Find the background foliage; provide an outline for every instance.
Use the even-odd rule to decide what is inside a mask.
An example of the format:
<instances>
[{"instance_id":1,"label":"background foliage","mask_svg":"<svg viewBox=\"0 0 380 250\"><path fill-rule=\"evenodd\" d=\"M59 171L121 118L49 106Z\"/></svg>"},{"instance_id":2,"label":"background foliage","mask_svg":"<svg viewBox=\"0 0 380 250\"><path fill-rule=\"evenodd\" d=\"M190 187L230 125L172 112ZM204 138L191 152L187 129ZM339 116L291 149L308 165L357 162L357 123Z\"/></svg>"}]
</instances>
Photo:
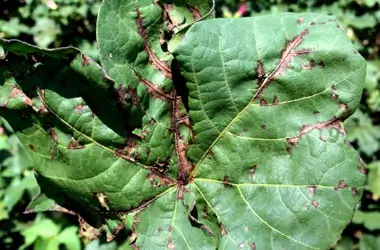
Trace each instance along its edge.
<instances>
[{"instance_id":1,"label":"background foliage","mask_svg":"<svg viewBox=\"0 0 380 250\"><path fill-rule=\"evenodd\" d=\"M216 0L216 15L222 17L255 16L268 13L290 12L302 12L306 11L332 14L336 16L359 51L368 60L368 69L365 89L360 108L345 124L348 137L353 144L361 153L362 159L367 163L369 180L365 194L351 224L345 231L341 239L333 248L342 250L349 249L380 249L380 82L380 0L264 0L250 1ZM130 249L128 245L128 226L114 242L106 243L103 237L91 242L79 235L76 217L56 212L31 214L25 214L24 210L29 202L38 192L38 187L29 163L28 157L5 120L0 120L0 246L4 249L89 249ZM95 40L96 17L101 0L0 0L0 38L17 38L42 47L55 47L72 45L80 48L84 53L97 60L98 56Z\"/></svg>"}]
</instances>

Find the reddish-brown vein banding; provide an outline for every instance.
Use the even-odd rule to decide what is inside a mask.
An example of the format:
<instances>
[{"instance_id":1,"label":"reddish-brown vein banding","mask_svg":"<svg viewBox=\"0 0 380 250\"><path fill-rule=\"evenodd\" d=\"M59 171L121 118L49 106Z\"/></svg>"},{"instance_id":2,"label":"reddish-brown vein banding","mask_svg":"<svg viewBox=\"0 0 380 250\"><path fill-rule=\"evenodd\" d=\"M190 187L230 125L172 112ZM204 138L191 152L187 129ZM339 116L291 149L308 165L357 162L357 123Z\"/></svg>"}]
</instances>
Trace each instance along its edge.
<instances>
[{"instance_id":1,"label":"reddish-brown vein banding","mask_svg":"<svg viewBox=\"0 0 380 250\"><path fill-rule=\"evenodd\" d=\"M294 146L298 144L298 142L301 138L304 135L315 129L323 129L327 128L334 129L338 130L341 134L345 135L345 132L342 127L338 119L336 118L333 119L326 122L319 122L313 125L305 125L301 128L300 133L298 136L292 137L287 138L287 142L292 146Z\"/></svg>"},{"instance_id":2,"label":"reddish-brown vein banding","mask_svg":"<svg viewBox=\"0 0 380 250\"><path fill-rule=\"evenodd\" d=\"M173 100L173 97L166 93L158 86L154 84L148 80L142 77L142 75L136 71L137 70L132 69L135 74L138 78L141 83L142 83L147 87L148 91L153 97L166 100Z\"/></svg>"},{"instance_id":3,"label":"reddish-brown vein banding","mask_svg":"<svg viewBox=\"0 0 380 250\"><path fill-rule=\"evenodd\" d=\"M262 60L258 60L257 67L256 71L258 80L258 85L261 86L265 79L265 72L264 72Z\"/></svg>"},{"instance_id":4,"label":"reddish-brown vein banding","mask_svg":"<svg viewBox=\"0 0 380 250\"><path fill-rule=\"evenodd\" d=\"M254 100L260 97L265 87L271 82L283 73L288 66L292 58L296 56L310 53L310 51L305 49L297 51L293 51L302 43L304 35L307 35L311 26L316 25L312 23L300 33L291 41L287 41L285 47L282 51L280 55L280 59L274 71L266 77L260 85L258 90L253 99ZM262 70L263 66L261 61L259 61L257 69L258 73Z\"/></svg>"},{"instance_id":5,"label":"reddish-brown vein banding","mask_svg":"<svg viewBox=\"0 0 380 250\"><path fill-rule=\"evenodd\" d=\"M195 8L191 6L188 6L188 8L191 12L194 19L194 21L196 21L200 19L201 19L201 14L198 9Z\"/></svg>"},{"instance_id":6,"label":"reddish-brown vein banding","mask_svg":"<svg viewBox=\"0 0 380 250\"><path fill-rule=\"evenodd\" d=\"M30 106L32 106L33 102L32 99L27 96L26 95L23 91L19 89L15 86L12 90L9 96L10 100L12 98L19 97L23 97L23 101L25 105Z\"/></svg>"},{"instance_id":7,"label":"reddish-brown vein banding","mask_svg":"<svg viewBox=\"0 0 380 250\"><path fill-rule=\"evenodd\" d=\"M153 67L156 68L162 72L167 78L171 79L172 77L171 71L167 64L159 60L154 52L151 50L149 41L147 35L147 33L144 27L143 22L137 1L135 1L135 7L137 15L136 21L138 32L138 33L142 38L144 42L144 49L148 54L149 62L151 62Z\"/></svg>"},{"instance_id":8,"label":"reddish-brown vein banding","mask_svg":"<svg viewBox=\"0 0 380 250\"><path fill-rule=\"evenodd\" d=\"M172 92L174 100L172 102L172 107L171 122L172 130L174 134L174 138L175 150L178 158L179 172L178 177L179 191L177 195L178 198L181 198L182 194L181 190L182 190L181 186L186 185L189 181L190 176L193 169L193 166L186 156L187 147L187 143L180 137L180 125L189 126L190 122L188 117L181 114L181 98L177 94L174 89Z\"/></svg>"}]
</instances>

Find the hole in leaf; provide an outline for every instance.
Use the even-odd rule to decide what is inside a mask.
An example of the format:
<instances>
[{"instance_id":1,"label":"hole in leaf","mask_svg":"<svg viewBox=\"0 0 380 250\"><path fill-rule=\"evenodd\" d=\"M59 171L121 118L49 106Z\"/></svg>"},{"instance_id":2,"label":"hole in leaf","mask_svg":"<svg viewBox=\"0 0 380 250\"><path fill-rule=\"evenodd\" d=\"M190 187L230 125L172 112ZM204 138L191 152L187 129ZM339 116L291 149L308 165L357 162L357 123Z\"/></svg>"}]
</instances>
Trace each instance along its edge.
<instances>
[{"instance_id":1,"label":"hole in leaf","mask_svg":"<svg viewBox=\"0 0 380 250\"><path fill-rule=\"evenodd\" d=\"M193 208L190 212L189 216L189 220L191 224L191 226L195 227L200 228L202 224L198 222L198 210L196 205L195 204Z\"/></svg>"},{"instance_id":2,"label":"hole in leaf","mask_svg":"<svg viewBox=\"0 0 380 250\"><path fill-rule=\"evenodd\" d=\"M178 95L181 96L182 101L187 111L189 111L189 107L188 100L189 91L186 85L186 81L184 77L181 75L180 70L179 64L177 60L175 59L174 59L171 64L171 68L173 83Z\"/></svg>"}]
</instances>

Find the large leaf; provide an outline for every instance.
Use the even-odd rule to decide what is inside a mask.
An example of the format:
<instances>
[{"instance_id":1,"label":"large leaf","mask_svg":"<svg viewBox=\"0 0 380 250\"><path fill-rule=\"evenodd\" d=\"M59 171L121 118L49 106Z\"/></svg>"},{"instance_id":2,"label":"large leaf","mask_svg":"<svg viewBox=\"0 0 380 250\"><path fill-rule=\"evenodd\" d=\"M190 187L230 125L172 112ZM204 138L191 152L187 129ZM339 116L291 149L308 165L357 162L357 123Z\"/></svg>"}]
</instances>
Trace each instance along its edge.
<instances>
[{"instance_id":1,"label":"large leaf","mask_svg":"<svg viewBox=\"0 0 380 250\"><path fill-rule=\"evenodd\" d=\"M365 170L358 155L346 140L341 122L355 110L359 101L365 74L365 63L332 17L309 14L286 14L240 19L219 19L193 22L210 13L201 1L166 3L171 1L128 1L104 0L98 18L98 40L103 68L75 49L44 50L16 41L0 40L4 53L0 62L0 111L8 120L31 155L42 191L59 204L78 213L94 226L108 225L112 233L121 229L117 222L134 211L133 244L142 249L325 249L334 243L350 219L361 196L365 179ZM171 54L165 47L171 36L186 31L185 35L173 38L182 39Z\"/></svg>"}]
</instances>

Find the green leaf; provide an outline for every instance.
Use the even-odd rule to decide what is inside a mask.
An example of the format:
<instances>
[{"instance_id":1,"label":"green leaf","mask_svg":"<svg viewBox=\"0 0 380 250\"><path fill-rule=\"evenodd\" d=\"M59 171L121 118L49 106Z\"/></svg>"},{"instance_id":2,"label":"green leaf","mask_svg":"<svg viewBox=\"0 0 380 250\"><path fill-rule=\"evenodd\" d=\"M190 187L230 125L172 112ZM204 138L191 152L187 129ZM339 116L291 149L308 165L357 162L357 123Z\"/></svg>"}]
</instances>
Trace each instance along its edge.
<instances>
[{"instance_id":1,"label":"green leaf","mask_svg":"<svg viewBox=\"0 0 380 250\"><path fill-rule=\"evenodd\" d=\"M368 212L356 211L353 218L353 223L361 224L365 224L364 225L367 229L372 230L380 229L379 220L380 222L380 213L376 212Z\"/></svg>"},{"instance_id":2,"label":"green leaf","mask_svg":"<svg viewBox=\"0 0 380 250\"><path fill-rule=\"evenodd\" d=\"M359 246L360 250L376 250L380 248L380 237L376 237L368 234L363 234L360 241Z\"/></svg>"},{"instance_id":3,"label":"green leaf","mask_svg":"<svg viewBox=\"0 0 380 250\"><path fill-rule=\"evenodd\" d=\"M347 136L349 141L354 142L352 141L357 141L359 146L359 150L363 152L368 156L370 156L380 148L380 143L378 139L380 139L380 127L373 125L371 119L368 114L364 113L358 109L345 123L345 127L347 131Z\"/></svg>"},{"instance_id":4,"label":"green leaf","mask_svg":"<svg viewBox=\"0 0 380 250\"><path fill-rule=\"evenodd\" d=\"M189 1L190 7L185 11L182 0L172 6L166 2L105 0L102 4L98 21L98 41L102 67L74 48L43 50L15 40L0 40L5 56L0 62L0 114L8 120L31 156L42 192L62 206L76 212L94 227L116 234L123 227L118 223L134 213L132 245L141 249L327 249L335 242L351 218L364 188L365 169L358 155L347 141L341 122L357 109L363 87L366 66L364 59L357 53L333 17L313 14L285 14L261 16L254 18L201 20L196 15L186 30L174 29L173 18L182 23L194 9L206 18L208 12L197 9L196 1ZM165 49L168 42L179 31L184 32L172 54ZM36 241L32 236L26 242Z\"/></svg>"},{"instance_id":5,"label":"green leaf","mask_svg":"<svg viewBox=\"0 0 380 250\"><path fill-rule=\"evenodd\" d=\"M37 249L46 249L47 245L52 244L56 245L58 250L58 242L54 239L58 234L60 230L59 226L49 219L42 219L42 220L34 222L32 226L26 229L21 232L25 239L25 243L21 246L21 249L24 249L29 246L35 243ZM50 243L50 240L55 241Z\"/></svg>"},{"instance_id":6,"label":"green leaf","mask_svg":"<svg viewBox=\"0 0 380 250\"><path fill-rule=\"evenodd\" d=\"M352 239L348 237L343 237L338 243L335 248L332 249L339 250L352 250L354 248L354 244Z\"/></svg>"},{"instance_id":7,"label":"green leaf","mask_svg":"<svg viewBox=\"0 0 380 250\"><path fill-rule=\"evenodd\" d=\"M368 164L369 173L368 174L368 188L375 196L379 196L380 198L380 161L375 161Z\"/></svg>"},{"instance_id":8,"label":"green leaf","mask_svg":"<svg viewBox=\"0 0 380 250\"><path fill-rule=\"evenodd\" d=\"M34 213L38 212L49 211L54 210L57 206L57 204L53 201L55 200L50 199L43 194L39 194L38 196L33 199L25 210L24 214L25 213Z\"/></svg>"},{"instance_id":9,"label":"green leaf","mask_svg":"<svg viewBox=\"0 0 380 250\"><path fill-rule=\"evenodd\" d=\"M77 237L78 233L78 228L74 226L73 226L65 228L62 232L60 232L56 239L60 244L65 245L67 249L74 250L80 250L81 248L81 243L79 238Z\"/></svg>"},{"instance_id":10,"label":"green leaf","mask_svg":"<svg viewBox=\"0 0 380 250\"><path fill-rule=\"evenodd\" d=\"M360 160L357 153L348 145L339 121L345 119L358 105L365 75L365 61L355 51L343 32L332 17L312 14L282 14L243 19L218 19L196 24L190 28L175 54L182 67L189 91L189 115L193 122L194 142L189 148L188 156L195 164L193 184L216 215L224 233L219 243L219 248L233 249L238 246L247 247L254 244L258 249L279 248L284 247L292 249L327 248L334 242L350 219L359 197L356 190L362 190L365 178L364 171L360 171Z\"/></svg>"}]
</instances>

